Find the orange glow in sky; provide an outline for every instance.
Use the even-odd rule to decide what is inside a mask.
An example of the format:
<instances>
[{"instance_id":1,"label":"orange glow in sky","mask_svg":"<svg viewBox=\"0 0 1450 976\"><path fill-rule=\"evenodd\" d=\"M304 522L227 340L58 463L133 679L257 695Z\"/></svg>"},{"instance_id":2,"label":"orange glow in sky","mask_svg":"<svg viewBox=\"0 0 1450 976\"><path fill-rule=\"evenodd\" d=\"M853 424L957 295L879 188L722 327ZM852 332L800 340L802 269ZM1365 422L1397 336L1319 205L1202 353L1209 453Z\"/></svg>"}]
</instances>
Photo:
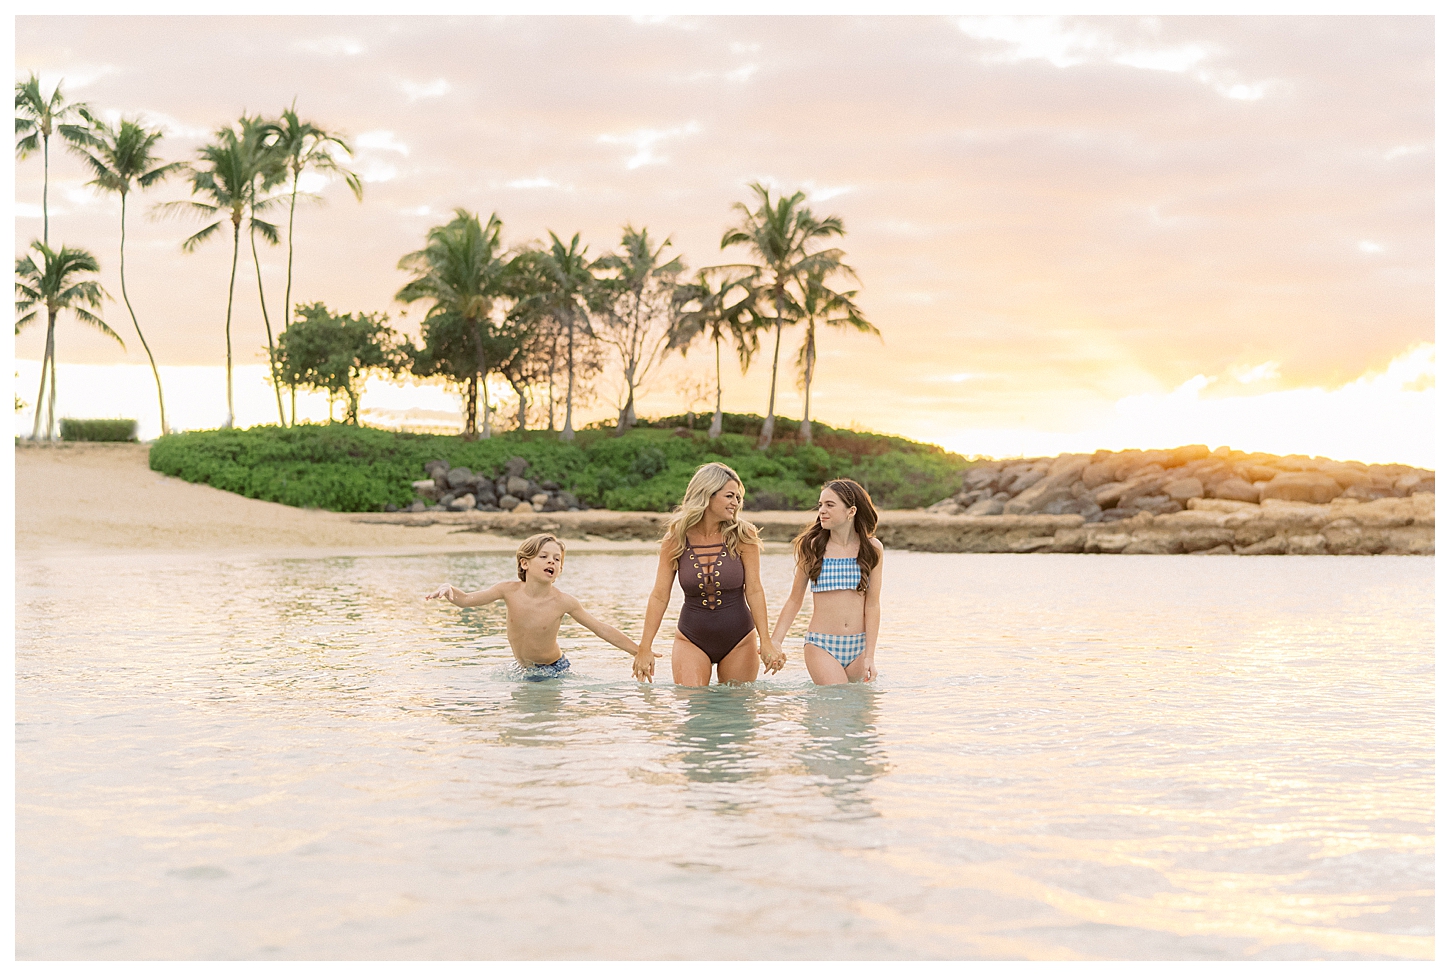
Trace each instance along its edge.
<instances>
[{"instance_id":1,"label":"orange glow in sky","mask_svg":"<svg viewBox=\"0 0 1450 976\"><path fill-rule=\"evenodd\" d=\"M1197 444L1433 466L1433 21L1428 17L666 17L246 17L18 17L15 22L17 80L34 70L107 118L139 114L166 131L161 157L190 160L211 131L245 111L275 114L295 99L301 116L349 135L366 192L360 205L340 182L312 176L304 187L322 202L298 209L295 299L417 322L391 299L407 278L395 265L458 206L501 217L508 246L581 232L593 256L614 247L626 221L670 239L692 269L747 257L717 246L751 180L806 193L813 210L844 220L846 260L861 274L858 301L883 338L826 333L811 401L816 420L921 438L973 456ZM183 180L135 195L128 209L127 287L168 383L168 410L181 426L211 426L225 417L223 332L230 253L225 235L187 255L178 246L200 223L150 218L155 203L186 198ZM126 341L126 351L66 317L58 328L62 413L137 416L145 433L156 424L151 374L119 295L117 201L90 189L78 159L51 147L51 240L94 251L112 301L102 314ZM250 261L239 266L233 327L240 390L260 385L265 338ZM459 402L444 390L373 383L362 403L381 424L421 410L440 422ZM711 384L710 357L703 347L671 362L641 402L644 414L684 411L679 390ZM16 162L16 253L40 235L40 157ZM745 376L726 368L725 409L765 413L770 348ZM15 340L17 393L32 402L45 330L33 326ZM796 418L804 401L792 371L800 331L786 333L777 411ZM262 275L276 326L286 270L285 248L262 247ZM614 389L605 381L582 420L612 416Z\"/></svg>"}]
</instances>

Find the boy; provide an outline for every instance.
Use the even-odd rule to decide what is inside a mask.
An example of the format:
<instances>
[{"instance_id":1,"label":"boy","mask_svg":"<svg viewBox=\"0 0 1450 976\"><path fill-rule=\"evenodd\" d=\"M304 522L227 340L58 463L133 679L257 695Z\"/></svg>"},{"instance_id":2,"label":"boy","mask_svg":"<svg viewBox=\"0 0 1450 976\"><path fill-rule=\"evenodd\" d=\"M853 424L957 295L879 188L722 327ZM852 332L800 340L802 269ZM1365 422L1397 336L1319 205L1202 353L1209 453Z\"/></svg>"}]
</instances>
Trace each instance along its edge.
<instances>
[{"instance_id":1,"label":"boy","mask_svg":"<svg viewBox=\"0 0 1450 976\"><path fill-rule=\"evenodd\" d=\"M487 589L468 593L446 583L424 600L446 599L458 607L478 607L502 599L507 607L507 636L516 659L524 669L526 680L539 681L560 675L571 666L557 644L557 630L566 613L601 638L632 655L638 655L638 646L616 628L598 621L584 610L578 600L554 588L554 583L562 570L564 547L561 541L550 533L532 535L520 545L515 555L519 580L501 582Z\"/></svg>"}]
</instances>

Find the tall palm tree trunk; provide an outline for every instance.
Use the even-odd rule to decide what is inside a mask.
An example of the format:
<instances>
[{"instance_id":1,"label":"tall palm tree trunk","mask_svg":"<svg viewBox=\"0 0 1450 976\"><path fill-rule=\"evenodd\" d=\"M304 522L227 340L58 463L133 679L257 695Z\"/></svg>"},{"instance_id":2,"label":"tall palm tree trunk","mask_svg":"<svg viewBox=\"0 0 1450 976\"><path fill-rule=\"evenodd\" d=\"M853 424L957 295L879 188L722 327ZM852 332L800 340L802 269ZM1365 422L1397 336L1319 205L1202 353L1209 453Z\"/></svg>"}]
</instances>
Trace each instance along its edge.
<instances>
[{"instance_id":1,"label":"tall palm tree trunk","mask_svg":"<svg viewBox=\"0 0 1450 976\"><path fill-rule=\"evenodd\" d=\"M279 424L286 427L286 417L281 396L281 384L277 369L276 350L265 299L259 258L255 243L255 230L249 226L249 240L254 260L260 303L268 340L269 364L279 416Z\"/></svg>"},{"instance_id":2,"label":"tall palm tree trunk","mask_svg":"<svg viewBox=\"0 0 1450 976\"><path fill-rule=\"evenodd\" d=\"M491 439L491 407L487 382L487 372L480 372L480 386L482 391L483 409L483 425L481 439Z\"/></svg>"},{"instance_id":3,"label":"tall palm tree trunk","mask_svg":"<svg viewBox=\"0 0 1450 976\"><path fill-rule=\"evenodd\" d=\"M801 437L805 444L810 445L812 441L812 435L810 415L810 397L814 363L815 361L814 322L810 321L807 328L804 401L803 420L801 426Z\"/></svg>"},{"instance_id":4,"label":"tall palm tree trunk","mask_svg":"<svg viewBox=\"0 0 1450 976\"><path fill-rule=\"evenodd\" d=\"M774 410L777 380L779 354L783 327L781 319L776 317L776 332L768 410L767 416L762 427L761 433L757 448L762 450L769 447L772 441L775 417Z\"/></svg>"},{"instance_id":5,"label":"tall palm tree trunk","mask_svg":"<svg viewBox=\"0 0 1450 976\"><path fill-rule=\"evenodd\" d=\"M293 232L295 213L295 206L300 178L300 170L294 170L294 183L289 210L288 235L288 255L282 326L284 330L290 325L292 314L290 299L293 271ZM296 425L296 385L290 385L291 398L290 425Z\"/></svg>"},{"instance_id":6,"label":"tall palm tree trunk","mask_svg":"<svg viewBox=\"0 0 1450 976\"><path fill-rule=\"evenodd\" d=\"M567 365L568 375L564 426L559 438L564 441L572 441L575 437L575 432L572 425L572 400L574 389L574 326L571 318L568 328L567 357Z\"/></svg>"},{"instance_id":7,"label":"tall palm tree trunk","mask_svg":"<svg viewBox=\"0 0 1450 976\"><path fill-rule=\"evenodd\" d=\"M715 409L708 435L711 440L717 439L721 435L723 424L722 406L721 367L720 342L717 335L714 342L715 350L715 358L717 385L717 392Z\"/></svg>"},{"instance_id":8,"label":"tall palm tree trunk","mask_svg":"<svg viewBox=\"0 0 1450 976\"><path fill-rule=\"evenodd\" d=\"M44 391L46 387L47 371L50 375L52 390L54 385L53 342L53 334L54 316L52 315L41 366L41 392L36 404L36 425L31 439L35 440L39 432L39 420L44 404ZM48 248L48 133L42 132L43 140L43 242ZM46 437L49 439L49 430Z\"/></svg>"},{"instance_id":9,"label":"tall palm tree trunk","mask_svg":"<svg viewBox=\"0 0 1450 976\"><path fill-rule=\"evenodd\" d=\"M48 398L46 440L54 440L56 435L55 404L56 403L58 382L57 377L57 363L54 349L53 347L50 363L50 380Z\"/></svg>"},{"instance_id":10,"label":"tall palm tree trunk","mask_svg":"<svg viewBox=\"0 0 1450 976\"><path fill-rule=\"evenodd\" d=\"M464 438L468 440L475 439L476 431L477 401L477 377L475 373L469 376L465 399L465 423Z\"/></svg>"},{"instance_id":11,"label":"tall palm tree trunk","mask_svg":"<svg viewBox=\"0 0 1450 976\"><path fill-rule=\"evenodd\" d=\"M48 134L43 134L43 238L43 242L48 248Z\"/></svg>"},{"instance_id":12,"label":"tall palm tree trunk","mask_svg":"<svg viewBox=\"0 0 1450 976\"><path fill-rule=\"evenodd\" d=\"M228 304L225 327L226 352L227 400L227 420L224 428L233 428L235 419L234 408L233 381L232 370L233 366L231 330L235 277L239 254L239 221L234 220L234 252L229 283Z\"/></svg>"},{"instance_id":13,"label":"tall palm tree trunk","mask_svg":"<svg viewBox=\"0 0 1450 976\"><path fill-rule=\"evenodd\" d=\"M49 310L45 349L42 364L40 383L36 404L36 410L31 440L39 439L41 419L44 409L47 388L48 368L52 357L54 338L54 327L57 313ZM53 389L53 380L51 385Z\"/></svg>"},{"instance_id":14,"label":"tall palm tree trunk","mask_svg":"<svg viewBox=\"0 0 1450 976\"><path fill-rule=\"evenodd\" d=\"M150 363L157 386L160 417L160 429L162 435L168 434L169 430L166 419L162 386L157 365L141 330L128 296L125 275L126 197L124 191L121 195L120 274L120 279L123 298L136 330Z\"/></svg>"}]
</instances>

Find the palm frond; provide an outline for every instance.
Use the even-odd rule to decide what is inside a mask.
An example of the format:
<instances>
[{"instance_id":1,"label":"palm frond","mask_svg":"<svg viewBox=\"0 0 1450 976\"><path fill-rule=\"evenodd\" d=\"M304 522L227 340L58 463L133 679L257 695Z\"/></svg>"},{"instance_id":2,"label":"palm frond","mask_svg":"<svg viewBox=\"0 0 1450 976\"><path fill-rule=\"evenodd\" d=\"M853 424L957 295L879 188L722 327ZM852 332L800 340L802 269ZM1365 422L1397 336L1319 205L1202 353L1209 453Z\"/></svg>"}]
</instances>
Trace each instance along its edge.
<instances>
[{"instance_id":1,"label":"palm frond","mask_svg":"<svg viewBox=\"0 0 1450 976\"><path fill-rule=\"evenodd\" d=\"M183 252L190 253L212 236L224 222L219 220L204 228L185 240L181 245Z\"/></svg>"},{"instance_id":2,"label":"palm frond","mask_svg":"<svg viewBox=\"0 0 1450 976\"><path fill-rule=\"evenodd\" d=\"M125 350L125 344L121 337L104 322L96 316L82 308L71 309L78 319L95 327L105 335L115 340Z\"/></svg>"}]
</instances>

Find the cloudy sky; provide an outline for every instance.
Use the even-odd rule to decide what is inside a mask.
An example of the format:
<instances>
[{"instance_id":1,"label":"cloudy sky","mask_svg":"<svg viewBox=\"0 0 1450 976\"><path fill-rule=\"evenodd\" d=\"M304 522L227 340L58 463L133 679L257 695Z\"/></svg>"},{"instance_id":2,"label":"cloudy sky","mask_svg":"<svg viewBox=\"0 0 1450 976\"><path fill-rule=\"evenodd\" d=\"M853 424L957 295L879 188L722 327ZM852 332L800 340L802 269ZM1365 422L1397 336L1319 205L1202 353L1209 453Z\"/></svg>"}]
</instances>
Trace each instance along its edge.
<instances>
[{"instance_id":1,"label":"cloudy sky","mask_svg":"<svg viewBox=\"0 0 1450 976\"><path fill-rule=\"evenodd\" d=\"M521 17L17 17L16 78L33 71L104 114L140 115L165 128L164 157L188 160L213 129L244 112L274 114L294 100L302 116L349 135L366 188L360 205L340 183L316 186L323 202L298 213L295 299L398 315L399 260L456 206L501 217L509 245L581 232L593 255L609 250L627 221L670 239L693 268L745 257L718 247L750 180L807 193L812 209L844 220L847 260L860 272L860 304L884 336L826 335L812 405L816 418L934 441L971 454L1041 453L1206 441L1238 447L1429 463L1433 445L1433 23L1429 17L957 18L951 17L599 18ZM225 239L183 256L178 244L201 224L145 218L152 203L186 198L176 180L134 199L128 230L128 288L158 360L175 370L220 366L230 251ZM51 240L93 249L115 297L118 202L93 194L76 159L52 154ZM63 321L59 357L69 367L146 363L121 305L106 311L128 350ZM265 341L254 276L239 270L233 338L239 362L257 367ZM41 164L37 156L16 164L16 250L40 235ZM646 412L680 410L678 388L709 375L704 349L672 365L645 404ZM759 362L747 376L726 372L725 408L764 413L770 371ZM268 300L279 309L286 250L263 252ZM41 358L41 328L15 340L24 398L27 362ZM781 383L779 411L799 417L801 397L791 376ZM416 391L417 401L452 409L441 391ZM588 417L609 413L607 389Z\"/></svg>"}]
</instances>

